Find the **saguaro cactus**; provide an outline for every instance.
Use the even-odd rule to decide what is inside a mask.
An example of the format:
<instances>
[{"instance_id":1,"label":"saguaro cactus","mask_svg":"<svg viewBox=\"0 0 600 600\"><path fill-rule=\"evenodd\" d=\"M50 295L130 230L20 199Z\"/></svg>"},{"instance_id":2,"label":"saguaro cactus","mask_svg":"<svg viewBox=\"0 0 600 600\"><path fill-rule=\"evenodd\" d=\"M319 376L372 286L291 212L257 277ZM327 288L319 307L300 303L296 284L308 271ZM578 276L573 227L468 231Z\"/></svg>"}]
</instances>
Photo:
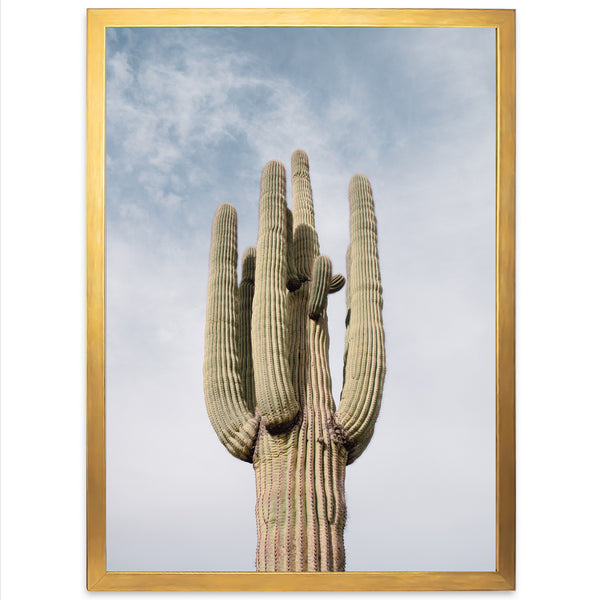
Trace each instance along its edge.
<instances>
[{"instance_id":1,"label":"saguaro cactus","mask_svg":"<svg viewBox=\"0 0 600 600\"><path fill-rule=\"evenodd\" d=\"M254 464L256 480L256 516L258 532L256 567L259 571L344 571L345 562L343 535L346 518L344 487L346 467L362 453L372 437L380 406L385 370L384 337L382 322L382 294L377 247L377 231L371 187L367 177L358 174L350 180L350 244L347 255L347 307L343 389L337 410L332 396L328 354L327 295L343 288L344 276L332 274L331 260L319 253L307 156L300 149L292 155L292 212L286 206L285 166L276 160L268 163L262 173L257 246L243 253L241 284L237 282L237 225L235 208L229 204L220 205L213 222L209 277L204 370L205 398L209 417L218 437L233 456Z\"/></svg>"}]
</instances>

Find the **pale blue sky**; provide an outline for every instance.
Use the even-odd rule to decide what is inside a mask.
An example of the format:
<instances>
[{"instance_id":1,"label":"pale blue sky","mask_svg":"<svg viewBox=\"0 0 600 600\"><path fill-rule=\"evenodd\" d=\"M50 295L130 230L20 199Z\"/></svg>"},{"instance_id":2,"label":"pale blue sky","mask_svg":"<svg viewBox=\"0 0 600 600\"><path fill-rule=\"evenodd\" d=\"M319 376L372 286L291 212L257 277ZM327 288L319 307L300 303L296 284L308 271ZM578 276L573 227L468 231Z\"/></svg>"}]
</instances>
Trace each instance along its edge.
<instances>
[{"instance_id":1,"label":"pale blue sky","mask_svg":"<svg viewBox=\"0 0 600 600\"><path fill-rule=\"evenodd\" d=\"M382 410L370 448L347 472L348 522L346 532L348 570L486 570L494 568L494 313L495 33L494 29L294 28L113 28L107 30L106 196L107 210L107 540L109 570L253 570L255 538L253 469L229 456L209 426L202 395L203 330L211 220L218 205L230 201L238 210L240 251L256 242L259 176L266 161L279 158L288 166L293 149L304 148L309 156L321 252L331 255L335 270L344 272L348 230L347 184L354 173L365 173L372 183L378 220L388 368ZM343 292L330 300L331 360L334 398L340 397L345 309Z\"/></svg>"}]
</instances>

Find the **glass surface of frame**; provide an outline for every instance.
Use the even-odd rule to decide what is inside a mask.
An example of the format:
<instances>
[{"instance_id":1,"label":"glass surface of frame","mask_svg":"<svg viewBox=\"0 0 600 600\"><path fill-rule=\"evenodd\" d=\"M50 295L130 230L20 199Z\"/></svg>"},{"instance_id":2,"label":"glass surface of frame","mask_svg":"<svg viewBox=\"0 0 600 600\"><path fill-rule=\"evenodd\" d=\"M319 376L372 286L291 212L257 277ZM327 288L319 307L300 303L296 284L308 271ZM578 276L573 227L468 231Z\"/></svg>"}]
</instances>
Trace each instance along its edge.
<instances>
[{"instance_id":1,"label":"glass surface of frame","mask_svg":"<svg viewBox=\"0 0 600 600\"><path fill-rule=\"evenodd\" d=\"M88 588L96 590L177 589L514 589L514 11L377 10L124 10L88 11ZM354 173L365 172L373 184L383 288L387 370L381 411L369 449L347 471L346 573L253 573L256 539L253 467L229 456L212 431L203 401L202 372L206 289L212 216L222 202L232 203L238 211L238 251L256 243L260 171L269 159L282 160L288 173L288 201L290 205L290 154L299 147L308 153L321 252L332 257L334 272L343 272L348 234L348 181ZM330 362L335 402L342 387L345 302L343 292L329 298Z\"/></svg>"}]
</instances>

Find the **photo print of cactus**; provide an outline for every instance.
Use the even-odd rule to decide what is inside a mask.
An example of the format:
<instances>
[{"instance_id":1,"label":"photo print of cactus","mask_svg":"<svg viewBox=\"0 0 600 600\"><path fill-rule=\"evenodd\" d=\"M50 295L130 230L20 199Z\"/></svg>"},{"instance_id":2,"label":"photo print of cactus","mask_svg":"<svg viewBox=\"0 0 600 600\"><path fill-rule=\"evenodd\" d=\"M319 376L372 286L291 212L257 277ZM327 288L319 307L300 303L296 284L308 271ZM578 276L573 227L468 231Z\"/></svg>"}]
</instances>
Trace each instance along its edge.
<instances>
[{"instance_id":1,"label":"photo print of cactus","mask_svg":"<svg viewBox=\"0 0 600 600\"><path fill-rule=\"evenodd\" d=\"M484 571L495 570L495 31L485 28L108 28L106 31L106 514L107 566L110 571Z\"/></svg>"}]
</instances>

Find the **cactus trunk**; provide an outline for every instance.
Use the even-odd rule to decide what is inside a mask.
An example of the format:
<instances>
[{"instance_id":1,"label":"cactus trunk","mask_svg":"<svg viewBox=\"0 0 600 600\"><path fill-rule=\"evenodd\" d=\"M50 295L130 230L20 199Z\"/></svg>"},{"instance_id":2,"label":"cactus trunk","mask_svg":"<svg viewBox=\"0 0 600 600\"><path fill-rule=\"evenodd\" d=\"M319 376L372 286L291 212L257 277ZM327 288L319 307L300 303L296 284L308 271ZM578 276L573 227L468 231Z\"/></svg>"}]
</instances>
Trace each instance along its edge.
<instances>
[{"instance_id":1,"label":"cactus trunk","mask_svg":"<svg viewBox=\"0 0 600 600\"><path fill-rule=\"evenodd\" d=\"M267 164L262 175L258 243L243 254L241 284L236 282L237 242L235 211L231 205L221 205L214 220L210 262L204 372L205 398L209 416L220 440L235 457L254 463L256 482L256 514L258 534L256 565L258 571L343 571L345 566L344 533L346 507L344 488L346 467L362 453L372 437L380 406L385 368L381 289L377 249L376 223L370 184L365 176L354 176L350 182L351 242L348 257L347 325L343 389L337 410L331 392L327 297L343 288L345 277L333 274L330 258L320 254L306 153L297 150L292 157L292 212L287 207L285 197L285 168L277 160Z\"/></svg>"},{"instance_id":2,"label":"cactus trunk","mask_svg":"<svg viewBox=\"0 0 600 600\"><path fill-rule=\"evenodd\" d=\"M312 358L309 368L305 368L307 360L298 360L292 372L293 389L302 407L295 424L288 432L271 436L264 425L260 426L254 457L257 493L256 514L258 535L256 567L260 571L343 571L345 564L343 533L346 517L344 483L347 451L333 427L334 406L328 363L329 338L326 319L294 319L294 315L306 315L309 296L307 282L291 297L290 308L291 322L299 325L291 330L291 356Z\"/></svg>"}]
</instances>

